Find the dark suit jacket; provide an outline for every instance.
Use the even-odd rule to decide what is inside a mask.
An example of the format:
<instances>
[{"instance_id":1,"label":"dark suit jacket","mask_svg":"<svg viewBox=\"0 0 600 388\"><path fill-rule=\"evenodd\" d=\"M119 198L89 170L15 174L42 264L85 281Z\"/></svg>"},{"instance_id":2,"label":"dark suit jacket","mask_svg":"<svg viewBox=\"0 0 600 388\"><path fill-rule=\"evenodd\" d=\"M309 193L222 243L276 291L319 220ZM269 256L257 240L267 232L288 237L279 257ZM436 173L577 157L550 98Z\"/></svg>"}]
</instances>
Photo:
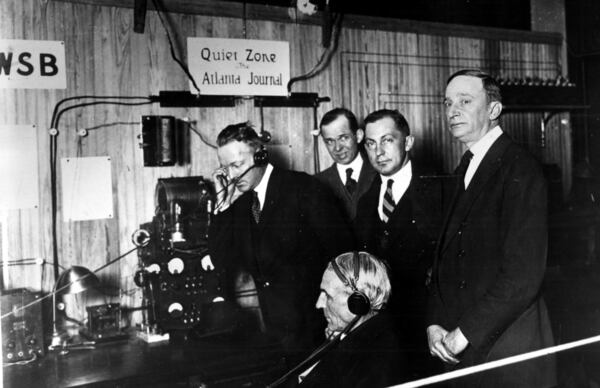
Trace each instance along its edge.
<instances>
[{"instance_id":1,"label":"dark suit jacket","mask_svg":"<svg viewBox=\"0 0 600 388\"><path fill-rule=\"evenodd\" d=\"M376 171L372 167L367 158L363 156L363 163L357 184L357 188L351 196L346 189L340 177L335 163L325 170L314 176L331 189L338 202L342 205L346 215L352 220L355 218L359 199L370 187L373 180L377 175Z\"/></svg>"},{"instance_id":2,"label":"dark suit jacket","mask_svg":"<svg viewBox=\"0 0 600 388\"><path fill-rule=\"evenodd\" d=\"M377 175L368 191L360 200L354 226L360 249L370 252L388 263L391 271L392 294L389 309L402 336L403 347L412 353L410 359L412 366L411 370L415 378L424 376L427 368L426 362L430 357L428 352L425 323L427 300L427 272L432 264L434 251L441 224L442 204L441 182L438 178L421 176L413 167L413 174L409 187L394 209L393 213L386 224L381 221L377 210L381 183L381 177Z\"/></svg>"},{"instance_id":3,"label":"dark suit jacket","mask_svg":"<svg viewBox=\"0 0 600 388\"><path fill-rule=\"evenodd\" d=\"M274 168L268 183L265 201L258 226L254 222L251 215L252 192L244 193L225 211L215 216L209 230L209 250L215 265L223 265L233 273L242 270L250 273L256 281L261 308L268 332L280 339L287 348L298 347L312 348L316 336L322 337L324 327L315 327L324 320L314 307L318 295L321 276L329 260L339 254L354 249L354 242L350 226L338 209L330 192L314 178L304 173Z\"/></svg>"},{"instance_id":4,"label":"dark suit jacket","mask_svg":"<svg viewBox=\"0 0 600 388\"><path fill-rule=\"evenodd\" d=\"M460 327L470 344L461 356L460 368L553 345L552 333L545 305L539 293L545 271L547 247L547 201L546 184L540 165L523 149L511 141L507 135L502 135L488 151L465 192L461 195L452 213L447 216L434 263L434 285L431 296L429 324L438 324L448 330ZM549 356L532 361L498 369L456 382L458 386L505 387L546 387L556 385L554 359Z\"/></svg>"},{"instance_id":5,"label":"dark suit jacket","mask_svg":"<svg viewBox=\"0 0 600 388\"><path fill-rule=\"evenodd\" d=\"M386 314L378 314L365 322L354 330L331 351L323 356L321 360L297 387L301 388L320 387L334 388L336 387L345 388L361 387L368 388L387 387L407 380L406 375L405 358L398 346L398 339L394 328Z\"/></svg>"}]
</instances>

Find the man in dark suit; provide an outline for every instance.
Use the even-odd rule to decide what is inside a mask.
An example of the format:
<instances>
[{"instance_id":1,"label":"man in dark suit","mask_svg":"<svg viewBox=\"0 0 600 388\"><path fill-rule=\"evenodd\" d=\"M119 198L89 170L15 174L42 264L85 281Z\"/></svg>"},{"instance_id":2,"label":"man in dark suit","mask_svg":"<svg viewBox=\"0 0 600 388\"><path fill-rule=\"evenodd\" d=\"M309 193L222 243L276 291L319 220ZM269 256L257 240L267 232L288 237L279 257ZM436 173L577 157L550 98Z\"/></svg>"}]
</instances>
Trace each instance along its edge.
<instances>
[{"instance_id":1,"label":"man in dark suit","mask_svg":"<svg viewBox=\"0 0 600 388\"><path fill-rule=\"evenodd\" d=\"M310 292L317 289L320 274L330 259L354 247L351 229L338 209L330 192L314 178L304 173L275 168L264 160L266 155L263 144L253 129L246 123L228 126L219 134L217 154L221 167L213 173L218 198L215 213L209 231L209 250L214 266L223 265L232 273L241 272L252 275L257 291L261 310L268 333L280 340L288 351L308 351L322 338L322 321L311 306L316 295Z\"/></svg>"},{"instance_id":2,"label":"man in dark suit","mask_svg":"<svg viewBox=\"0 0 600 388\"><path fill-rule=\"evenodd\" d=\"M502 106L499 86L493 78L478 70L462 70L452 75L447 82L445 96L446 116L452 135L468 148L456 172L457 188L439 241L434 264L429 323L427 331L431 354L445 362L449 369L465 367L553 345L552 333L546 307L540 293L546 262L547 231L546 184L540 165L530 154L511 140L498 125ZM519 363L470 376L453 382L457 387L550 387L556 385L555 358L547 356L523 363Z\"/></svg>"},{"instance_id":3,"label":"man in dark suit","mask_svg":"<svg viewBox=\"0 0 600 388\"><path fill-rule=\"evenodd\" d=\"M370 164L365 162L360 151L360 144L363 140L364 132L359 127L355 115L346 108L336 108L326 113L323 117L320 124L320 133L330 155L335 163L325 170L315 175L318 179L330 188L342 206L351 221L355 218L358 200L369 188L376 174Z\"/></svg>"},{"instance_id":4,"label":"man in dark suit","mask_svg":"<svg viewBox=\"0 0 600 388\"><path fill-rule=\"evenodd\" d=\"M366 252L348 252L337 257L328 265L323 275L316 307L322 310L327 322L327 331L331 338L346 332L335 346L318 358L318 363L311 365L296 378L301 381L299 387L304 388L316 387L341 388L362 387L366 388L387 387L407 380L404 354L399 347L397 331L394 327L387 312L384 307L390 295L391 289L389 277L385 263ZM363 302L353 305L349 300L356 294L360 295L357 300L363 300L364 311L352 311Z\"/></svg>"},{"instance_id":5,"label":"man in dark suit","mask_svg":"<svg viewBox=\"0 0 600 388\"><path fill-rule=\"evenodd\" d=\"M396 110L383 109L371 113L365 119L365 146L370 163L378 173L370 188L360 199L354 224L359 247L374 254L388 263L391 269L392 295L389 307L404 341L403 345L407 351L413 377L417 378L427 373L429 357L425 332L425 319L427 300L426 282L441 221L441 185L437 179L422 176L412 163L409 156L414 140L407 122L401 113Z\"/></svg>"}]
</instances>

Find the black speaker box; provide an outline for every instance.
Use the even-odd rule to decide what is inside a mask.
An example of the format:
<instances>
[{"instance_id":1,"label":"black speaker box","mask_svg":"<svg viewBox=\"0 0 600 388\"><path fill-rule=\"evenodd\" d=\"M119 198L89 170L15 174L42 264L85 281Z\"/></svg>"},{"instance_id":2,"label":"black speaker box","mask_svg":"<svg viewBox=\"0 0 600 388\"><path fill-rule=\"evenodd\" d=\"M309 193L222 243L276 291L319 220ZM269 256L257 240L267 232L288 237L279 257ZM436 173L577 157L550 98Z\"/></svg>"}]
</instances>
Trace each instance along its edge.
<instances>
[{"instance_id":1,"label":"black speaker box","mask_svg":"<svg viewBox=\"0 0 600 388\"><path fill-rule=\"evenodd\" d=\"M142 116L142 144L144 166L148 167L182 165L190 163L189 133L190 129L190 123L184 120L176 119L172 116Z\"/></svg>"},{"instance_id":2,"label":"black speaker box","mask_svg":"<svg viewBox=\"0 0 600 388\"><path fill-rule=\"evenodd\" d=\"M176 162L175 137L175 118L172 116L142 116L142 143L144 166L173 166Z\"/></svg>"}]
</instances>

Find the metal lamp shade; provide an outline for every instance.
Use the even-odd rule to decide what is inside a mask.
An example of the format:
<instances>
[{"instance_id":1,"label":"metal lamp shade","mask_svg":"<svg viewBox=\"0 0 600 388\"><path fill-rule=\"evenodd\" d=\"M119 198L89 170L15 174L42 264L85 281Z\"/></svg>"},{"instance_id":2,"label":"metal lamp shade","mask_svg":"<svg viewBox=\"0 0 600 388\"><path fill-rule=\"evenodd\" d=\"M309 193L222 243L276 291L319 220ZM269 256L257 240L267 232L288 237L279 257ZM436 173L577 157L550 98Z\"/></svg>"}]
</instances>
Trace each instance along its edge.
<instances>
[{"instance_id":1,"label":"metal lamp shade","mask_svg":"<svg viewBox=\"0 0 600 388\"><path fill-rule=\"evenodd\" d=\"M81 266L72 266L72 267L64 271L60 276L56 284L56 292L63 294L72 294L81 292L88 289L97 287L100 283L96 275L86 268Z\"/></svg>"}]
</instances>

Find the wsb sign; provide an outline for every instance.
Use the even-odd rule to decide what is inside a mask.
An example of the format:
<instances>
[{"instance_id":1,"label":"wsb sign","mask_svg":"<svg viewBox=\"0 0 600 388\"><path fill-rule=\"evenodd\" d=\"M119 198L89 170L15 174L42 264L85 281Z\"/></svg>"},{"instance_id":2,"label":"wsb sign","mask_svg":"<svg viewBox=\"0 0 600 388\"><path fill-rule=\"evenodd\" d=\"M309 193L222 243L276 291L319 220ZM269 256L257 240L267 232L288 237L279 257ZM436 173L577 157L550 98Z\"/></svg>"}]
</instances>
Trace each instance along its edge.
<instances>
[{"instance_id":1,"label":"wsb sign","mask_svg":"<svg viewBox=\"0 0 600 388\"><path fill-rule=\"evenodd\" d=\"M66 89L65 51L63 42L59 41L8 40L0 40L0 88L47 89Z\"/></svg>"}]
</instances>

